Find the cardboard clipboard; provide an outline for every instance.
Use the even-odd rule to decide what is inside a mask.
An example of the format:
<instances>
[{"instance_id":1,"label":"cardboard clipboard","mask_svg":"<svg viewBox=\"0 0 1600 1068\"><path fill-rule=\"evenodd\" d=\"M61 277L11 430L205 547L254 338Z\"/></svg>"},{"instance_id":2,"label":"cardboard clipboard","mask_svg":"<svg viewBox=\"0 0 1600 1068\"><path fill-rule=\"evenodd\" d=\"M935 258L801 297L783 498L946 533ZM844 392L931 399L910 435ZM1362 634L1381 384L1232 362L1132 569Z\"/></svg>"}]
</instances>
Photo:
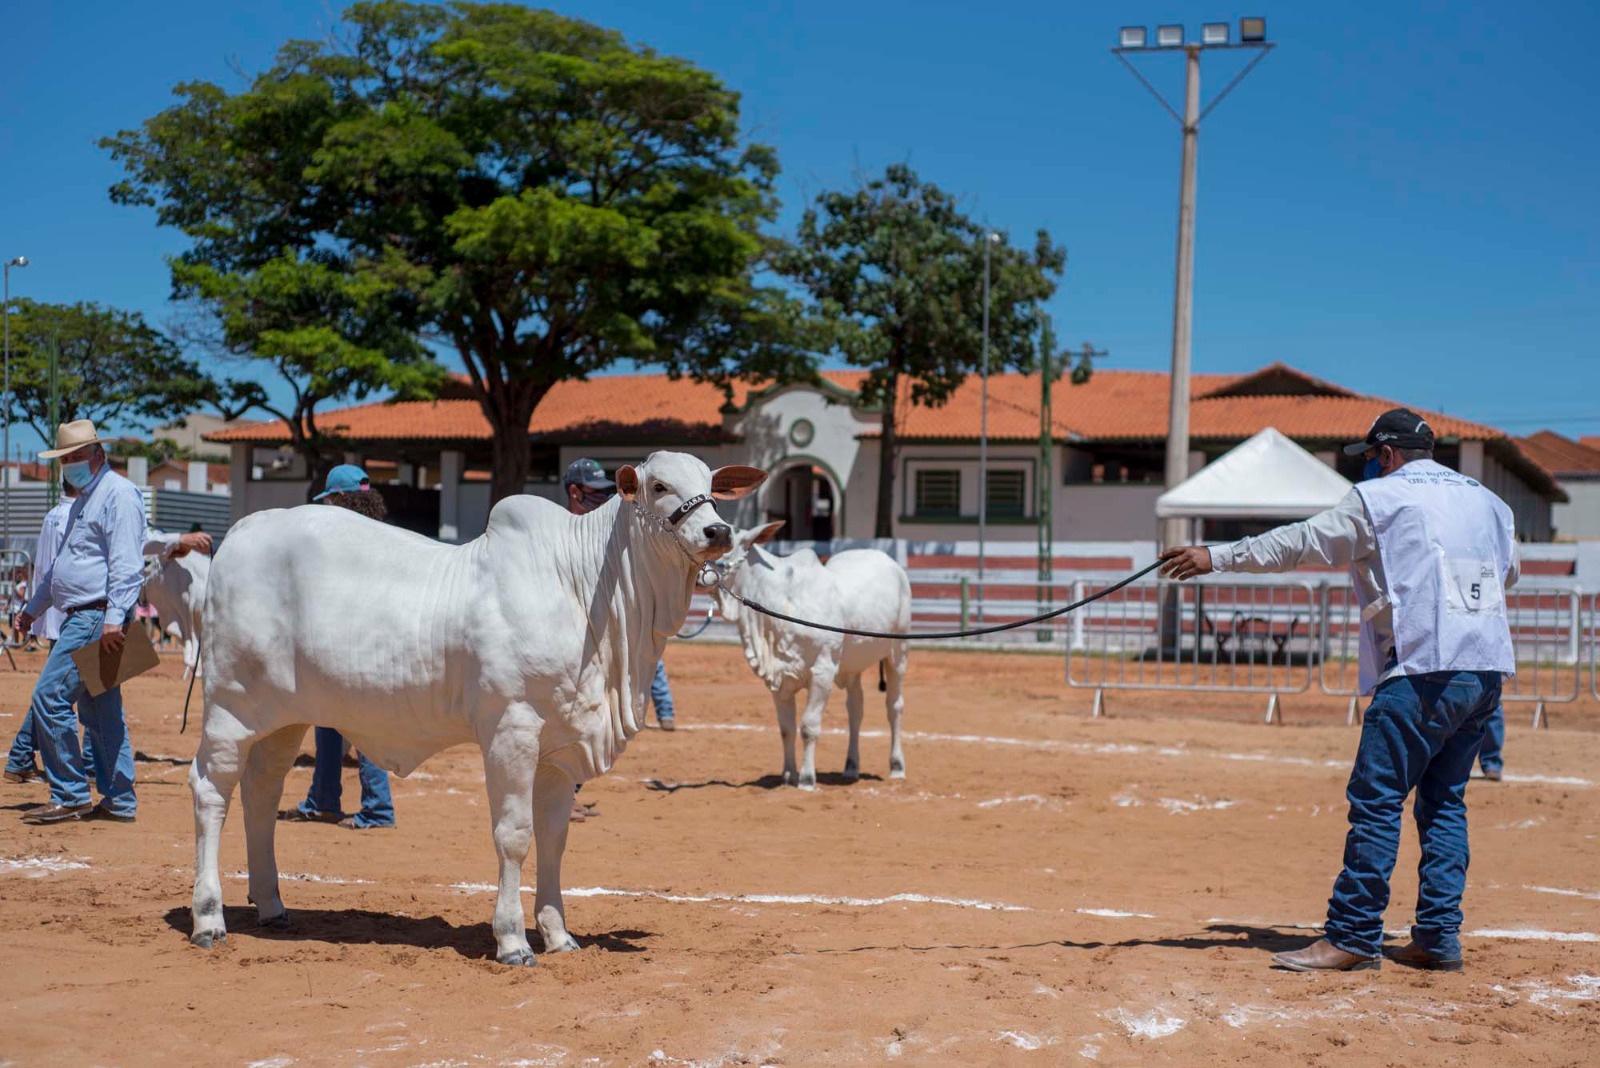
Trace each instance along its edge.
<instances>
[{"instance_id":1,"label":"cardboard clipboard","mask_svg":"<svg viewBox=\"0 0 1600 1068\"><path fill-rule=\"evenodd\" d=\"M96 697L136 676L155 668L159 662L159 658L144 627L131 618L124 630L126 639L121 655L107 654L97 640L74 651L71 655L83 682L90 695Z\"/></svg>"}]
</instances>

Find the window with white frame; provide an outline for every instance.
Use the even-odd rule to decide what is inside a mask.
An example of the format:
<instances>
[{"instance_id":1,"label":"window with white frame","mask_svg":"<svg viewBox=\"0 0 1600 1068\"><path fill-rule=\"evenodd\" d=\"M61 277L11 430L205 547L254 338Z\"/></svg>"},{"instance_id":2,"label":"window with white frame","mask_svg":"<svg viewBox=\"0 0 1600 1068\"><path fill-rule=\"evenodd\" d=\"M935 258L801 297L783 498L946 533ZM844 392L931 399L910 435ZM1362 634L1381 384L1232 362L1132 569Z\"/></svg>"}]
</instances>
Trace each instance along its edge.
<instances>
[{"instance_id":1,"label":"window with white frame","mask_svg":"<svg viewBox=\"0 0 1600 1068\"><path fill-rule=\"evenodd\" d=\"M990 468L986 483L987 508L986 513L988 518L1022 518L1028 513L1026 493L1026 470L1021 468Z\"/></svg>"},{"instance_id":2,"label":"window with white frame","mask_svg":"<svg viewBox=\"0 0 1600 1068\"><path fill-rule=\"evenodd\" d=\"M955 469L920 469L915 472L914 505L914 515L921 517L955 517L960 515L961 487L960 471Z\"/></svg>"}]
</instances>

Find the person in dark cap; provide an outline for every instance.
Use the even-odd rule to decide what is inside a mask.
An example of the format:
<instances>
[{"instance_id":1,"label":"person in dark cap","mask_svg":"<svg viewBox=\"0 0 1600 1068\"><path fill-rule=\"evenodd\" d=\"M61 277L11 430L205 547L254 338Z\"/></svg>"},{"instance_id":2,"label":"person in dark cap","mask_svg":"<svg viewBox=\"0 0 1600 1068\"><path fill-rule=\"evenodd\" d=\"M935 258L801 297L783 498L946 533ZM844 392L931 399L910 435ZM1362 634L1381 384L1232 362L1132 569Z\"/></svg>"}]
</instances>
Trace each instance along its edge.
<instances>
[{"instance_id":1,"label":"person in dark cap","mask_svg":"<svg viewBox=\"0 0 1600 1068\"><path fill-rule=\"evenodd\" d=\"M1469 851L1464 791L1491 715L1500 703L1503 676L1516 670L1503 592L1517 582L1519 566L1513 515L1505 503L1481 484L1433 461L1434 434L1424 418L1406 408L1379 415L1363 441L1345 447L1346 454L1366 457L1365 479L1336 506L1309 519L1225 545L1166 549L1161 574L1181 580L1213 572L1282 572L1306 563L1348 565L1361 610L1359 659L1362 692L1372 694L1347 792L1350 808L1343 870L1335 882L1323 938L1303 950L1274 955L1275 964L1296 971L1376 969L1382 961L1383 922L1407 796L1417 791L1414 813L1422 851L1416 919L1410 944L1390 953L1390 960L1418 968L1459 971L1463 965L1459 933Z\"/></svg>"},{"instance_id":2,"label":"person in dark cap","mask_svg":"<svg viewBox=\"0 0 1600 1068\"><path fill-rule=\"evenodd\" d=\"M568 510L571 514L582 515L601 507L615 494L616 486L596 460L581 456L570 463L561 478ZM651 686L651 698L659 729L665 731L675 731L674 704L663 660L659 661ZM579 822L598 814L591 805L582 804L575 799L570 820Z\"/></svg>"}]
</instances>

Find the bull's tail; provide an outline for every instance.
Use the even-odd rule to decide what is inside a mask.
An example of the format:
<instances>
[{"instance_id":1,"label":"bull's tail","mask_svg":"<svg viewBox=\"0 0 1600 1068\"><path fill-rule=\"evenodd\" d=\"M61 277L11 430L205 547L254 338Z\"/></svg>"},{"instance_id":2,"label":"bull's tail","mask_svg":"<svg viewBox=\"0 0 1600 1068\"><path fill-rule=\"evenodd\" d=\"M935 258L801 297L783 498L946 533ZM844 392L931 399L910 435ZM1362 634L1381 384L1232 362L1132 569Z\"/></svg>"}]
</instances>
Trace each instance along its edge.
<instances>
[{"instance_id":1,"label":"bull's tail","mask_svg":"<svg viewBox=\"0 0 1600 1068\"><path fill-rule=\"evenodd\" d=\"M884 692L887 690L885 660L880 660L878 666L878 692Z\"/></svg>"}]
</instances>

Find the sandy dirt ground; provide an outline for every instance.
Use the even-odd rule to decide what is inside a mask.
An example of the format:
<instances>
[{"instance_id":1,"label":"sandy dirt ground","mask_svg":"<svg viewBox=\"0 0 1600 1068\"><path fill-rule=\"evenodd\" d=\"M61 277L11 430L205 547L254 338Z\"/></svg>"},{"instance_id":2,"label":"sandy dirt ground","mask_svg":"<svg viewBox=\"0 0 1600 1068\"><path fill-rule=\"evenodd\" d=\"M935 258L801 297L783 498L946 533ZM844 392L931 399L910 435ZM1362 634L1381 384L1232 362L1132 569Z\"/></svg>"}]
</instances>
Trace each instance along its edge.
<instances>
[{"instance_id":1,"label":"sandy dirt ground","mask_svg":"<svg viewBox=\"0 0 1600 1068\"><path fill-rule=\"evenodd\" d=\"M1593 1065L1600 1059L1600 710L1589 704L1557 710L1554 729L1532 732L1518 708L1508 741L1508 781L1469 786L1474 854L1467 900L1467 971L1456 976L1403 970L1306 977L1269 968L1269 953L1311 940L1337 866L1345 827L1343 789L1356 737L1338 700L1290 699L1284 727L1260 725L1261 701L1171 694L1113 696L1111 719L1088 719L1090 694L1065 690L1057 657L915 652L907 688L908 779L889 781L881 704L870 693L862 780L843 783L843 695L830 705L814 794L777 786L781 752L769 702L733 647L676 643L669 651L681 729L643 732L610 775L583 790L603 815L573 828L565 864L569 924L584 948L519 970L495 965L489 924L495 868L477 753L451 749L395 785L397 830L356 832L325 825L280 825L278 849L293 930L257 932L245 900L243 835L236 805L222 842L229 943L209 953L186 944L193 850L187 765L196 733L177 733L183 693L174 661L126 688L139 763L140 821L27 828L16 817L44 797L38 785L0 789L0 1063L19 1065L443 1066L996 1064ZM1387 925L1403 931L1415 897L1416 838L1407 828ZM0 730L17 726L38 662L29 657L18 674L0 668ZM285 797L304 796L310 767L295 768Z\"/></svg>"}]
</instances>

